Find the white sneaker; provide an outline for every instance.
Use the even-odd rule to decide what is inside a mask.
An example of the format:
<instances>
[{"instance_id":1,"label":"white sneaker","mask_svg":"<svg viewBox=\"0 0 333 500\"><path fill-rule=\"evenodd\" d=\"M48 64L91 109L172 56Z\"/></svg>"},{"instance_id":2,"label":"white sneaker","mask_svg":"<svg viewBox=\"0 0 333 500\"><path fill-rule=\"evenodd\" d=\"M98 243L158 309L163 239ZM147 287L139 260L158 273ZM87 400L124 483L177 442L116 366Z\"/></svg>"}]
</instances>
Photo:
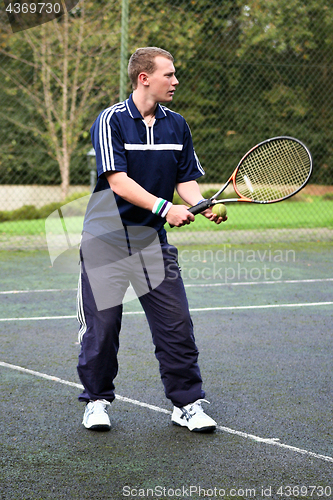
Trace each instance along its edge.
<instances>
[{"instance_id":1,"label":"white sneaker","mask_svg":"<svg viewBox=\"0 0 333 500\"><path fill-rule=\"evenodd\" d=\"M107 411L106 406L111 404L105 400L97 400L95 401L90 401L86 406L84 414L82 423L85 428L95 430L110 430L111 426L110 420Z\"/></svg>"},{"instance_id":2,"label":"white sneaker","mask_svg":"<svg viewBox=\"0 0 333 500\"><path fill-rule=\"evenodd\" d=\"M207 401L202 399L195 402L180 408L178 407L174 407L173 412L171 418L172 423L180 426L187 427L190 431L201 432L211 432L215 430L217 423L210 417L205 413L201 405L201 402L205 402L210 403Z\"/></svg>"}]
</instances>

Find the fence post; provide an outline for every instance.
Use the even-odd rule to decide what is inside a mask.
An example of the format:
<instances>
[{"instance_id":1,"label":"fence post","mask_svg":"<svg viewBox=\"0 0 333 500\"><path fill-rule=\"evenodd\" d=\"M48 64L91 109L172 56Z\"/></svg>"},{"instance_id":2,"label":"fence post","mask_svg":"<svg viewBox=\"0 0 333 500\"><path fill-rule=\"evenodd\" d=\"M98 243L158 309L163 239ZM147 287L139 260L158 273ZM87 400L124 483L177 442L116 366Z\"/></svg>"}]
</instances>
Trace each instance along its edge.
<instances>
[{"instance_id":1,"label":"fence post","mask_svg":"<svg viewBox=\"0 0 333 500\"><path fill-rule=\"evenodd\" d=\"M122 6L121 29L121 43L120 66L120 74L119 97L119 101L125 100L127 95L126 89L127 85L127 74L128 52L128 28L129 6L129 0L122 0Z\"/></svg>"}]
</instances>

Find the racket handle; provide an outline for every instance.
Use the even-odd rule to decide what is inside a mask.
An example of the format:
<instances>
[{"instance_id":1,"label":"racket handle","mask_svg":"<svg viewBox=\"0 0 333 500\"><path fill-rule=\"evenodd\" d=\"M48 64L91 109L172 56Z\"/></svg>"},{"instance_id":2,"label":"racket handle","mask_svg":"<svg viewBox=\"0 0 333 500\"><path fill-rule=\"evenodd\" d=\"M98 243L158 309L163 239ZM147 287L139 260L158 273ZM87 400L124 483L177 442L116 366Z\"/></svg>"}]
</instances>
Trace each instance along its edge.
<instances>
[{"instance_id":1,"label":"racket handle","mask_svg":"<svg viewBox=\"0 0 333 500\"><path fill-rule=\"evenodd\" d=\"M208 208L213 205L213 204L212 200L208 199L201 202L196 205L189 208L187 209L194 215L198 214L204 211Z\"/></svg>"},{"instance_id":2,"label":"racket handle","mask_svg":"<svg viewBox=\"0 0 333 500\"><path fill-rule=\"evenodd\" d=\"M208 200L204 200L196 205L189 208L188 207L188 211L195 215L202 212L214 204L213 203L209 198ZM172 228L175 226L171 225L169 226Z\"/></svg>"}]
</instances>

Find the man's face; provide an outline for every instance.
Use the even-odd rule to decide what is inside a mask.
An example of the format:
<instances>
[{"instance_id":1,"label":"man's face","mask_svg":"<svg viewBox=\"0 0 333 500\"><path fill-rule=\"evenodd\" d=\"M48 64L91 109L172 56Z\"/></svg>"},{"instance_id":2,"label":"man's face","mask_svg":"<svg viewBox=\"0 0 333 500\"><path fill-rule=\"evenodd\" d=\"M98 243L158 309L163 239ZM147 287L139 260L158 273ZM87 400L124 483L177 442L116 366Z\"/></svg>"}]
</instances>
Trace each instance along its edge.
<instances>
[{"instance_id":1,"label":"man's face","mask_svg":"<svg viewBox=\"0 0 333 500\"><path fill-rule=\"evenodd\" d=\"M157 56L155 59L155 64L156 68L154 72L148 75L149 89L150 96L154 98L155 102L168 102L172 101L174 93L179 82L175 76L175 69L172 61L162 56Z\"/></svg>"}]
</instances>

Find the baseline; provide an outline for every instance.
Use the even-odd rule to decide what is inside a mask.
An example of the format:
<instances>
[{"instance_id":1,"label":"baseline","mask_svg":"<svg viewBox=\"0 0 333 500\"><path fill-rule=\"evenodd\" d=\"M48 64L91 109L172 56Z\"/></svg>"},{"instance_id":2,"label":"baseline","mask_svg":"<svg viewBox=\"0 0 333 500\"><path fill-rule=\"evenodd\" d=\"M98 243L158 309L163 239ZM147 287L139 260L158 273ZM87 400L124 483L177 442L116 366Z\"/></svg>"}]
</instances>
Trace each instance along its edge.
<instances>
[{"instance_id":1,"label":"baseline","mask_svg":"<svg viewBox=\"0 0 333 500\"><path fill-rule=\"evenodd\" d=\"M279 441L279 438L264 438L251 434L222 426L217 426L217 429L223 432L234 435L257 442L277 447L303 455L314 458L333 463L333 457L320 454L311 451L286 444ZM25 373L45 379L73 387L79 388L80 390L84 389L82 385L40 372L32 370L26 368L0 361L0 366ZM170 414L172 412L163 408L136 400L117 395L116 394L116 399L125 402L150 409L151 410L166 414Z\"/></svg>"}]
</instances>

